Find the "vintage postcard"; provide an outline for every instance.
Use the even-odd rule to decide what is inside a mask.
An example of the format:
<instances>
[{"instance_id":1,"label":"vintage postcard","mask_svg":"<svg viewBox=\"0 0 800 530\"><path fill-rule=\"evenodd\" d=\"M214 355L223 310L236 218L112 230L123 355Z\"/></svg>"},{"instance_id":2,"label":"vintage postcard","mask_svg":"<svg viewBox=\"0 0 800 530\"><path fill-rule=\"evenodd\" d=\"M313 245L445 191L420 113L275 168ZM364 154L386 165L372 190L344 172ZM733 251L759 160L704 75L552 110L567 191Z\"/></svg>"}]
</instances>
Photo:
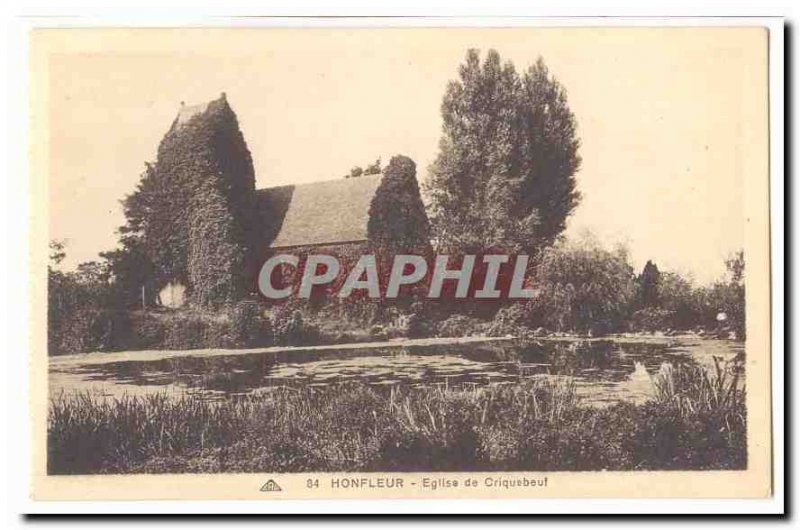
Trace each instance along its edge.
<instances>
[{"instance_id":1,"label":"vintage postcard","mask_svg":"<svg viewBox=\"0 0 800 530\"><path fill-rule=\"evenodd\" d=\"M764 498L772 493L769 69L770 29L754 25L630 26L619 25L539 26L510 27L352 26L185 28L34 28L30 33L32 268L31 410L34 500L227 499L662 497Z\"/></svg>"}]
</instances>

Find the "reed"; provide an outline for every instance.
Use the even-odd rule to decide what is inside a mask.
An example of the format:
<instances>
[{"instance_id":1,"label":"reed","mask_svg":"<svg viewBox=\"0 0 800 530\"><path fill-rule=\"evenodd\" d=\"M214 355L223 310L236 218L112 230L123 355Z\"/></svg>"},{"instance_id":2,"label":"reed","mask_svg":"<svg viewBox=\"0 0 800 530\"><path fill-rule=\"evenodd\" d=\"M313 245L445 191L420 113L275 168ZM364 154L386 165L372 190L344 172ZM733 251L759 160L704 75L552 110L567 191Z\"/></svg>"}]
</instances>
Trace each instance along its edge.
<instances>
[{"instance_id":1,"label":"reed","mask_svg":"<svg viewBox=\"0 0 800 530\"><path fill-rule=\"evenodd\" d=\"M675 366L664 364L653 379L655 394L655 402L665 408L687 417L703 413L708 413L724 419L729 424L735 421L744 422L745 398L745 386L740 378L743 371L743 362L741 358L736 358L725 361L720 357L712 356L713 369L687 364Z\"/></svg>"},{"instance_id":2,"label":"reed","mask_svg":"<svg viewBox=\"0 0 800 530\"><path fill-rule=\"evenodd\" d=\"M625 404L599 409L583 405L576 394L573 380L543 378L495 386L469 386L379 387L350 383L320 388L278 388L266 393L211 401L198 395L105 398L87 394L63 395L51 400L48 425L48 469L51 474L105 473L369 471L662 469L743 467L744 463L744 400L738 377L719 368L711 374L703 369L675 368L656 377L656 398L641 407ZM705 422L722 436L696 439L698 422Z\"/></svg>"}]
</instances>

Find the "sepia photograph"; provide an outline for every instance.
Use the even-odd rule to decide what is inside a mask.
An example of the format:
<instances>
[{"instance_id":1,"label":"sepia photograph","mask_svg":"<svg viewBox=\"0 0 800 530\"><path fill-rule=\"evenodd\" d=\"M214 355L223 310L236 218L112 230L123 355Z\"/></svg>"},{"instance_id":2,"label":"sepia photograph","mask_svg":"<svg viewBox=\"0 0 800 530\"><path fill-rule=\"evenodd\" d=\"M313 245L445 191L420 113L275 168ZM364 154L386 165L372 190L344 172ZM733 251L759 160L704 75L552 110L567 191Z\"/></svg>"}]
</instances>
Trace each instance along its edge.
<instances>
[{"instance_id":1,"label":"sepia photograph","mask_svg":"<svg viewBox=\"0 0 800 530\"><path fill-rule=\"evenodd\" d=\"M172 488L192 498L608 496L768 497L771 483L768 29L754 25L735 27L304 27L35 29L30 33L32 207L38 215L32 276L38 311L31 353L36 463L34 494L47 498L151 498Z\"/></svg>"}]
</instances>

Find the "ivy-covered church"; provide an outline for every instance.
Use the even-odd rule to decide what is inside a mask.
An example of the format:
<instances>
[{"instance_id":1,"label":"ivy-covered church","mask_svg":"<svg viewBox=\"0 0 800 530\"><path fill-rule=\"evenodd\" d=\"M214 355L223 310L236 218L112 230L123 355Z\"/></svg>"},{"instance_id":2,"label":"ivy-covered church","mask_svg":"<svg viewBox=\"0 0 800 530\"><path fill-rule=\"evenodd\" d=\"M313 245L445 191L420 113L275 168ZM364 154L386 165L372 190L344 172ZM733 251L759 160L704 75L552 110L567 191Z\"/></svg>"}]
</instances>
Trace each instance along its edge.
<instances>
[{"instance_id":1,"label":"ivy-covered church","mask_svg":"<svg viewBox=\"0 0 800 530\"><path fill-rule=\"evenodd\" d=\"M256 189L253 159L238 125L237 118L224 93L219 98L205 104L188 106L182 103L176 119L160 143L156 162L149 165L135 193L124 201L128 221L127 230L136 237L148 263L147 285L156 293L155 302L172 307L189 304L205 307L215 307L246 298L254 293L258 267L272 252L290 250L296 254L312 252L355 256L370 247L409 249L429 246L429 224L420 195L414 162L406 156L394 156L382 173L346 179Z\"/></svg>"}]
</instances>

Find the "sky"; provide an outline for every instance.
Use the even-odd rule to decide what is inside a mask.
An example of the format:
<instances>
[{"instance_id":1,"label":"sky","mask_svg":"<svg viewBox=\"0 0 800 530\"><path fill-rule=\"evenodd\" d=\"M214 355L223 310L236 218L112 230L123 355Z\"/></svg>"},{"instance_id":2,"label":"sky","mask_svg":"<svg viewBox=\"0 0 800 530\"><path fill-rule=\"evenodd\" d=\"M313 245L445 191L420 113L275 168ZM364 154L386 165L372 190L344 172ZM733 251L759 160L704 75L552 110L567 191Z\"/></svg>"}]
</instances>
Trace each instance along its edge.
<instances>
[{"instance_id":1,"label":"sky","mask_svg":"<svg viewBox=\"0 0 800 530\"><path fill-rule=\"evenodd\" d=\"M33 60L32 82L43 91L43 108L33 107L33 120L41 119L46 133L50 239L66 241L68 269L116 245L116 228L124 223L120 200L134 189L146 162L155 160L157 146L184 100L187 104L209 101L225 91L253 157L258 187L339 179L352 167L403 153L416 161L419 181L424 181L436 155L441 131L440 105L448 80L454 80L468 48L495 49L521 71L542 55L551 72L567 90L569 105L577 119L583 163L576 177L583 200L569 220L566 235L575 239L590 230L604 245L626 244L637 270L650 258L663 268L690 275L703 284L723 275L725 257L745 245L745 179L765 179L767 170L751 162L760 159L766 142L752 141L754 131L766 130L766 32L757 28L608 28L247 29L141 30L40 30L33 36Z\"/></svg>"}]
</instances>

